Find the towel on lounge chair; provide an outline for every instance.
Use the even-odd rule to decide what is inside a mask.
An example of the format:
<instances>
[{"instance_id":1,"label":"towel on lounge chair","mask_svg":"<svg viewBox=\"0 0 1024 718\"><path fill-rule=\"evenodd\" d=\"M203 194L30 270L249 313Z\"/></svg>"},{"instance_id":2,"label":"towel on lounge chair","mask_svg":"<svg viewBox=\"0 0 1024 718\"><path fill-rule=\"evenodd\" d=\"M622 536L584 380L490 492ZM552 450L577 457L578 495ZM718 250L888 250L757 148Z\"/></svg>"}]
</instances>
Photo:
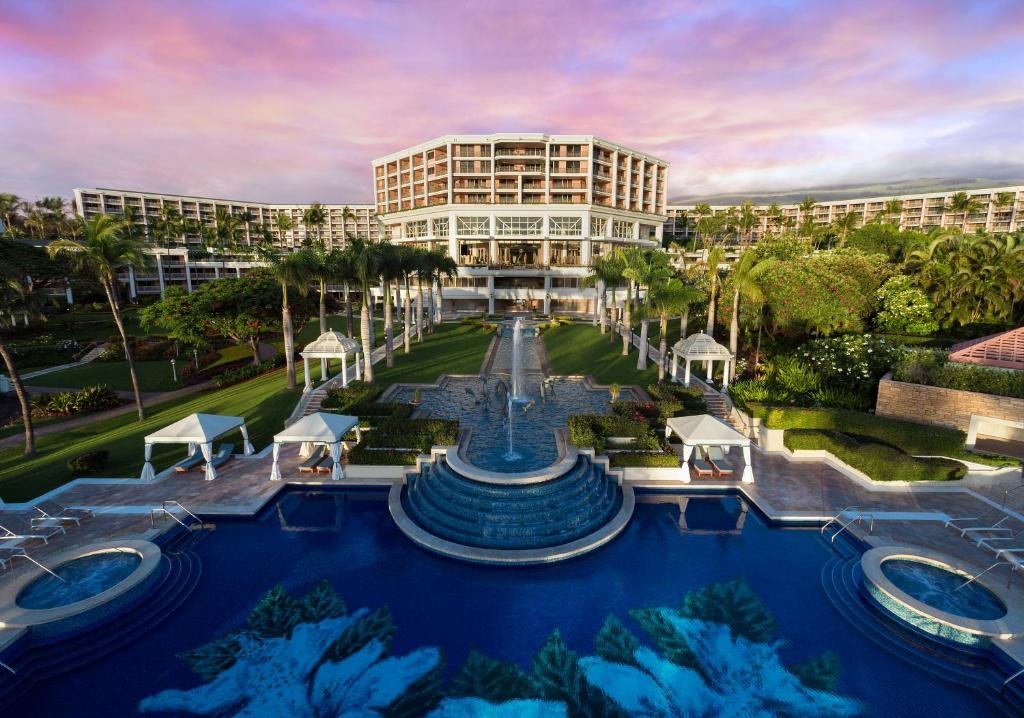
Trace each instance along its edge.
<instances>
[{"instance_id":1,"label":"towel on lounge chair","mask_svg":"<svg viewBox=\"0 0 1024 718\"><path fill-rule=\"evenodd\" d=\"M714 471L718 476L732 476L735 472L734 468L730 461L726 458L720 446L710 446L707 450L708 459L711 464Z\"/></svg>"}]
</instances>

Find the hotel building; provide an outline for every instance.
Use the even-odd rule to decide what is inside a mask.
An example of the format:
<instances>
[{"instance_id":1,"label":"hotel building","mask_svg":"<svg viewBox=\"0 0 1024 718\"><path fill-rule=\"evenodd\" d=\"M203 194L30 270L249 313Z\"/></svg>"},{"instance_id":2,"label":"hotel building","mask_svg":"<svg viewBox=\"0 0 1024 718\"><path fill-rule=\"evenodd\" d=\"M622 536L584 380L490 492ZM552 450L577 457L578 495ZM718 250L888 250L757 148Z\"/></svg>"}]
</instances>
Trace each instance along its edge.
<instances>
[{"instance_id":1,"label":"hotel building","mask_svg":"<svg viewBox=\"0 0 1024 718\"><path fill-rule=\"evenodd\" d=\"M442 311L453 315L462 312L501 313L512 308L542 312L591 313L597 290L581 286L591 260L624 245L660 247L665 214L668 163L647 154L588 135L494 134L445 136L391 154L373 161L376 208L386 236L391 242L444 250L458 262L458 277L443 290Z\"/></svg>"},{"instance_id":2,"label":"hotel building","mask_svg":"<svg viewBox=\"0 0 1024 718\"><path fill-rule=\"evenodd\" d=\"M826 201L817 202L812 210L805 212L798 203L777 205L778 213L771 212L771 205L755 205L754 210L759 220L753 234L755 240L769 231L777 232L784 228L801 226L810 215L816 226L827 226L851 211L858 216L858 226L883 218L899 226L900 230L914 230L924 232L943 227L962 228L964 224L964 214L947 211L951 199L957 189L940 192ZM973 233L980 230L991 233L1009 232L1024 229L1024 186L1008 186L964 191L978 203L978 211L967 217L967 233ZM691 204L677 204L666 207L667 218L664 233L666 241L684 243L695 234L696 206ZM902 204L898 213L887 214L886 203L896 199ZM734 210L736 206L712 205L710 209L717 214Z\"/></svg>"}]
</instances>

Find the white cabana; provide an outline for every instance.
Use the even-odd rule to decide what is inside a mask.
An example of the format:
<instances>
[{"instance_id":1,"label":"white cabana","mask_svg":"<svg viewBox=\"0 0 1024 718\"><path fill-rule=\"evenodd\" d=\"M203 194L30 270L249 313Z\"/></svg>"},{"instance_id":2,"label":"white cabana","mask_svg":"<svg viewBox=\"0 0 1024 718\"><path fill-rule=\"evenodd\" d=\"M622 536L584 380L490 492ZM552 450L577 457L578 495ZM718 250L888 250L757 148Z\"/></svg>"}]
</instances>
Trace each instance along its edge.
<instances>
[{"instance_id":1,"label":"white cabana","mask_svg":"<svg viewBox=\"0 0 1024 718\"><path fill-rule=\"evenodd\" d=\"M685 374L683 382L686 386L690 386L691 362L696 361L703 361L705 365L705 373L709 382L711 381L714 360L724 362L723 371L723 386L728 385L734 362L734 356L728 349L715 341L710 335L703 333L697 333L677 342L672 348L672 360L671 375L674 380L678 380L678 367L680 358L685 362Z\"/></svg>"},{"instance_id":2,"label":"white cabana","mask_svg":"<svg viewBox=\"0 0 1024 718\"><path fill-rule=\"evenodd\" d=\"M361 345L354 340L330 329L308 345L300 353L304 361L305 379L304 391L309 391L313 388L310 373L310 359L320 359L321 365L321 380L326 380L328 376L328 360L334 358L340 358L342 363L341 377L343 386L348 386L347 363L347 355L352 354L355 358L356 377L361 376Z\"/></svg>"},{"instance_id":3,"label":"white cabana","mask_svg":"<svg viewBox=\"0 0 1024 718\"><path fill-rule=\"evenodd\" d=\"M188 456L194 455L196 451L200 450L206 463L205 475L206 481L216 478L216 470L212 464L213 456L213 441L220 436L235 429L240 429L243 440L243 450L245 455L251 455L253 451L243 417L195 413L161 429L145 437L145 462L141 476L142 480L151 480L156 477L151 461L153 444L184 443L188 445Z\"/></svg>"},{"instance_id":4,"label":"white cabana","mask_svg":"<svg viewBox=\"0 0 1024 718\"><path fill-rule=\"evenodd\" d=\"M710 415L704 415L672 417L666 421L665 436L667 440L672 434L679 436L683 443L683 480L688 483L691 479L689 462L695 448L699 446L703 447L714 446L722 447L727 451L732 447L741 447L744 463L742 478L743 483L753 483L754 479L752 469L751 458L750 439L719 419Z\"/></svg>"},{"instance_id":5,"label":"white cabana","mask_svg":"<svg viewBox=\"0 0 1024 718\"><path fill-rule=\"evenodd\" d=\"M323 412L318 412L303 417L278 434L274 436L272 454L273 461L270 479L276 481L282 478L279 465L279 456L280 448L283 443L301 443L300 455L308 457L315 445L323 444L329 447L333 463L332 470L332 479L337 480L343 478L341 466L342 438L355 427L358 442L362 438L357 417Z\"/></svg>"}]
</instances>

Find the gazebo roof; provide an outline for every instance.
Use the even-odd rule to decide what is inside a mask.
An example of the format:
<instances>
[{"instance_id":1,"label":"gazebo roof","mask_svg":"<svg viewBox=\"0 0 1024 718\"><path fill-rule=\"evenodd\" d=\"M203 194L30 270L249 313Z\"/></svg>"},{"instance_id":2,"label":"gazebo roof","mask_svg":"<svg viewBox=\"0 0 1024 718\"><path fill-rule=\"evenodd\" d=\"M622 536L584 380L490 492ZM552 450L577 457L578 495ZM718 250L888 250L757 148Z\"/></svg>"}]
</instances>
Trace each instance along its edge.
<instances>
[{"instance_id":1,"label":"gazebo roof","mask_svg":"<svg viewBox=\"0 0 1024 718\"><path fill-rule=\"evenodd\" d=\"M360 344L351 338L330 329L308 345L301 352L302 357L321 357L334 358L346 354L358 352L360 348Z\"/></svg>"},{"instance_id":2,"label":"gazebo roof","mask_svg":"<svg viewBox=\"0 0 1024 718\"><path fill-rule=\"evenodd\" d=\"M353 428L358 425L358 417L324 412L317 412L303 417L274 436L274 443L299 442L319 442L332 443L338 441Z\"/></svg>"},{"instance_id":3,"label":"gazebo roof","mask_svg":"<svg viewBox=\"0 0 1024 718\"><path fill-rule=\"evenodd\" d=\"M1020 370L1024 370L1024 327L1015 329L954 345L949 356L950 361L973 363L994 367Z\"/></svg>"},{"instance_id":4,"label":"gazebo roof","mask_svg":"<svg viewBox=\"0 0 1024 718\"><path fill-rule=\"evenodd\" d=\"M240 416L229 416L199 413L195 413L146 436L144 441L148 444L163 443L206 443L229 431L244 425L244 418Z\"/></svg>"},{"instance_id":5,"label":"gazebo roof","mask_svg":"<svg viewBox=\"0 0 1024 718\"><path fill-rule=\"evenodd\" d=\"M735 446L750 446L750 439L722 421L710 415L700 415L677 417L671 417L666 422L669 429L680 437L685 444L702 445Z\"/></svg>"},{"instance_id":6,"label":"gazebo roof","mask_svg":"<svg viewBox=\"0 0 1024 718\"><path fill-rule=\"evenodd\" d=\"M725 347L714 340L710 335L703 333L695 333L684 339L679 340L671 349L679 358L704 360L709 359L715 360L732 358L732 353Z\"/></svg>"}]
</instances>

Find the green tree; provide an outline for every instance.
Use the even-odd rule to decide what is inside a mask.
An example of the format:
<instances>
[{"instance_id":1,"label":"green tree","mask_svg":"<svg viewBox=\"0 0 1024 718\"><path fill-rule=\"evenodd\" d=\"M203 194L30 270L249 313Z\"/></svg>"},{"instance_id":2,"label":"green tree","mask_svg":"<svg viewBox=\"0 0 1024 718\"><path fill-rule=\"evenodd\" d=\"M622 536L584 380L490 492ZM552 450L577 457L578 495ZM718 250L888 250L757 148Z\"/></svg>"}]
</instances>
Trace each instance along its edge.
<instances>
[{"instance_id":1,"label":"green tree","mask_svg":"<svg viewBox=\"0 0 1024 718\"><path fill-rule=\"evenodd\" d=\"M811 237L814 233L815 226L814 215L814 211L817 206L817 200L812 196L806 196L799 205L799 224L800 228L799 233L804 236Z\"/></svg>"},{"instance_id":2,"label":"green tree","mask_svg":"<svg viewBox=\"0 0 1024 718\"><path fill-rule=\"evenodd\" d=\"M314 270L308 254L300 252L276 258L270 265L270 272L281 288L281 324L283 336L286 365L287 386L290 390L297 386L296 377L294 338L295 331L291 305L289 299L289 289L294 288L300 296L307 296Z\"/></svg>"},{"instance_id":3,"label":"green tree","mask_svg":"<svg viewBox=\"0 0 1024 718\"><path fill-rule=\"evenodd\" d=\"M664 381L668 362L668 322L671 317L684 312L693 304L703 300L703 292L691 285L687 284L678 277L669 277L649 288L648 302L653 312L659 318L659 352L661 359L658 369L658 381Z\"/></svg>"},{"instance_id":4,"label":"green tree","mask_svg":"<svg viewBox=\"0 0 1024 718\"><path fill-rule=\"evenodd\" d=\"M5 232L13 237L17 236L17 229L16 220L18 216L21 204L20 198L16 195L9 193L0 193L0 218L3 222Z\"/></svg>"},{"instance_id":5,"label":"green tree","mask_svg":"<svg viewBox=\"0 0 1024 718\"><path fill-rule=\"evenodd\" d=\"M756 303L762 301L762 294L755 271L758 261L757 255L750 251L744 251L739 258L733 265L729 278L732 288L732 301L730 325L729 346L730 351L734 356L738 356L739 318L741 298L748 299Z\"/></svg>"},{"instance_id":6,"label":"green tree","mask_svg":"<svg viewBox=\"0 0 1024 718\"><path fill-rule=\"evenodd\" d=\"M714 336L715 312L720 284L720 267L725 259L725 250L718 245L709 250L703 262L704 273L708 286L708 312L706 332L709 336Z\"/></svg>"},{"instance_id":7,"label":"green tree","mask_svg":"<svg viewBox=\"0 0 1024 718\"><path fill-rule=\"evenodd\" d=\"M327 218L327 212L323 205L318 202L314 202L303 212L303 222L306 232L306 243L319 242L322 235L322 230Z\"/></svg>"},{"instance_id":8,"label":"green tree","mask_svg":"<svg viewBox=\"0 0 1024 718\"><path fill-rule=\"evenodd\" d=\"M5 265L0 270L0 302L5 310L0 312L0 329L11 332L16 326L16 314L22 314L26 319L30 316L43 317L41 308L45 300L40 292L31 288L15 270ZM24 457L35 456L35 437L29 397L22 381L12 354L0 333L0 356L5 366L19 404L24 432Z\"/></svg>"},{"instance_id":9,"label":"green tree","mask_svg":"<svg viewBox=\"0 0 1024 718\"><path fill-rule=\"evenodd\" d=\"M392 288L394 282L398 282L403 276L403 256L396 245L389 243L381 243L378 270L382 287L385 337L385 359L387 367L394 367L394 359L392 342L394 334L393 319Z\"/></svg>"},{"instance_id":10,"label":"green tree","mask_svg":"<svg viewBox=\"0 0 1024 718\"><path fill-rule=\"evenodd\" d=\"M841 215L833 222L833 226L840 239L839 246L844 246L846 242L848 235L858 227L860 222L861 216L859 212L850 211Z\"/></svg>"},{"instance_id":11,"label":"green tree","mask_svg":"<svg viewBox=\"0 0 1024 718\"><path fill-rule=\"evenodd\" d=\"M358 282L361 293L360 319L361 325L361 341L364 354L363 371L363 381L373 384L374 376L372 361L373 346L372 341L373 329L370 311L371 295L371 288L379 280L382 249L381 243L366 239L357 239L349 244L353 273Z\"/></svg>"},{"instance_id":12,"label":"green tree","mask_svg":"<svg viewBox=\"0 0 1024 718\"><path fill-rule=\"evenodd\" d=\"M274 216L274 225L280 247L286 247L285 237L294 229L294 222L289 211L279 210Z\"/></svg>"},{"instance_id":13,"label":"green tree","mask_svg":"<svg viewBox=\"0 0 1024 718\"><path fill-rule=\"evenodd\" d=\"M944 210L955 215L962 215L961 231L966 234L970 216L981 209L981 205L978 200L970 196L967 192L959 191L950 196Z\"/></svg>"},{"instance_id":14,"label":"green tree","mask_svg":"<svg viewBox=\"0 0 1024 718\"><path fill-rule=\"evenodd\" d=\"M144 239L133 236L125 229L130 220L122 220L110 215L100 214L88 220L81 219L81 240L61 239L49 244L50 255L67 257L78 272L93 278L101 285L105 293L122 342L130 375L139 421L145 418L145 414L137 372L120 305L117 271L123 266L131 266L138 270L146 268L149 263Z\"/></svg>"},{"instance_id":15,"label":"green tree","mask_svg":"<svg viewBox=\"0 0 1024 718\"><path fill-rule=\"evenodd\" d=\"M614 298L617 287L622 281L622 264L617 254L613 253L605 256L593 258L588 269L588 273L583 282L583 287L596 287L595 316L599 318L600 330L603 335L607 331L606 304L606 293L610 289L613 295L612 310L614 314ZM611 322L614 328L614 315Z\"/></svg>"}]
</instances>

